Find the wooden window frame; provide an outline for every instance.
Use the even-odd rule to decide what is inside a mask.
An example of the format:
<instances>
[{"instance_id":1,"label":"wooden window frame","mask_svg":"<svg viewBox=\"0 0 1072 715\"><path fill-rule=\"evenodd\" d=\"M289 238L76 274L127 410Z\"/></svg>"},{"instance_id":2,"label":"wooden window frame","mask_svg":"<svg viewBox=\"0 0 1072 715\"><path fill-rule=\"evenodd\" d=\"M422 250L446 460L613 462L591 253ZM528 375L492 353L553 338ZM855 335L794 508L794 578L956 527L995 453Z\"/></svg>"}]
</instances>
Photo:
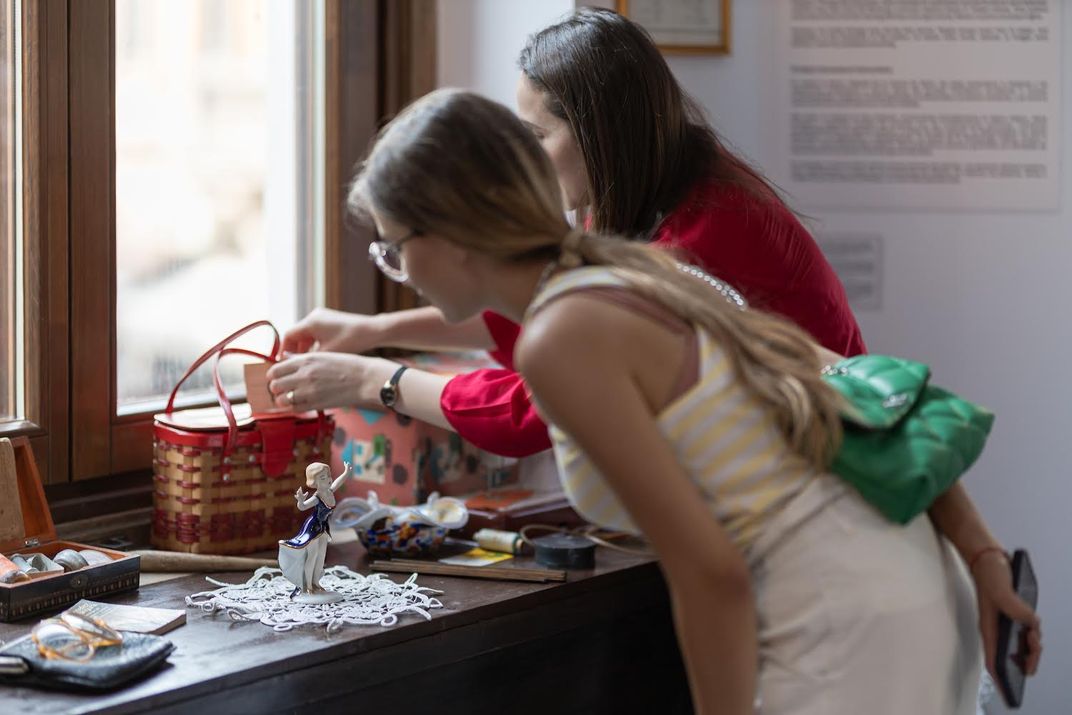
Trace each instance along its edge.
<instances>
[{"instance_id":1,"label":"wooden window frame","mask_svg":"<svg viewBox=\"0 0 1072 715\"><path fill-rule=\"evenodd\" d=\"M150 468L152 413L116 415L116 345L115 229L114 0L81 0L71 4L70 61L70 113L81 118L77 127L71 127L71 153L83 161L71 163L71 261L88 269L72 275L71 384L72 423L79 426L71 433L71 477L74 481ZM326 209L341 206L345 184L340 179L350 171L375 129L374 103L355 100L375 92L379 62L375 42L368 41L384 4L378 0L328 0L326 7L326 102ZM364 229L347 221L339 211L325 210L327 264L341 268L325 273L330 304L345 307L370 304L370 297L359 289L368 281L342 280L341 266L362 265L353 254ZM109 276L109 281L93 282L92 276Z\"/></svg>"},{"instance_id":2,"label":"wooden window frame","mask_svg":"<svg viewBox=\"0 0 1072 715\"><path fill-rule=\"evenodd\" d=\"M132 423L121 423L114 418L116 389L115 381L115 112L114 53L114 3L110 0L80 0L69 4L69 112L72 119L69 136L70 146L70 261L72 268L70 282L70 416L70 475L72 481L109 475L150 464L151 440L132 455L117 455L114 446L125 444L115 432Z\"/></svg>"},{"instance_id":3,"label":"wooden window frame","mask_svg":"<svg viewBox=\"0 0 1072 715\"><path fill-rule=\"evenodd\" d=\"M328 26L353 36L355 26L376 27L377 43L342 42L329 28L328 45L327 140L337 146L336 154L328 153L327 182L327 306L360 313L397 311L419 306L418 294L406 286L386 279L367 259L367 245L377 237L373 228L357 224L346 210L346 194L354 169L380 127L410 102L436 87L436 50L437 0L377 0L370 2L351 2L347 0L328 0Z\"/></svg>"},{"instance_id":4,"label":"wooden window frame","mask_svg":"<svg viewBox=\"0 0 1072 715\"><path fill-rule=\"evenodd\" d=\"M0 414L5 422L14 418L13 411L19 408L17 397L19 389L17 370L7 370L8 366L16 364L20 357L17 342L9 338L18 325L17 306L9 299L0 303L0 379ZM15 9L15 0L0 0L0 63L5 69L0 75L0 118L7 120L15 98L21 90L13 73L8 71L8 57L19 56L23 47L15 47L20 38L13 23L8 22ZM17 210L13 194L22 181L12 182L10 178L15 174L17 162L14 142L20 134L16 133L9 137L10 127L0 133L0 237L15 227ZM18 271L14 264L17 253L14 245L17 236L6 236L0 244L0 290L6 296L15 296Z\"/></svg>"},{"instance_id":5,"label":"wooden window frame","mask_svg":"<svg viewBox=\"0 0 1072 715\"><path fill-rule=\"evenodd\" d=\"M114 0L23 0L24 216L27 395L26 419L0 424L0 436L29 435L58 521L80 518L147 503L152 483L144 477L151 467L151 414L116 415L115 153ZM325 301L328 306L362 313L413 306L416 298L384 280L366 258L366 246L375 233L349 217L344 201L353 170L384 120L414 98L435 87L435 0L325 0L326 29L325 148Z\"/></svg>"},{"instance_id":6,"label":"wooden window frame","mask_svg":"<svg viewBox=\"0 0 1072 715\"><path fill-rule=\"evenodd\" d=\"M415 99L433 90L436 85L436 0L405 0L401 2L386 0L381 6L381 36L386 38L380 49L380 117L386 119L393 116ZM408 309L422 305L418 294L407 286L387 279L376 270L377 309L384 312Z\"/></svg>"},{"instance_id":7,"label":"wooden window frame","mask_svg":"<svg viewBox=\"0 0 1072 715\"><path fill-rule=\"evenodd\" d=\"M43 480L47 483L65 482L68 471L68 369L69 363L68 340L69 310L68 213L67 0L26 0L22 3L23 133L23 221L24 269L26 418L0 424L0 436L29 436Z\"/></svg>"}]
</instances>

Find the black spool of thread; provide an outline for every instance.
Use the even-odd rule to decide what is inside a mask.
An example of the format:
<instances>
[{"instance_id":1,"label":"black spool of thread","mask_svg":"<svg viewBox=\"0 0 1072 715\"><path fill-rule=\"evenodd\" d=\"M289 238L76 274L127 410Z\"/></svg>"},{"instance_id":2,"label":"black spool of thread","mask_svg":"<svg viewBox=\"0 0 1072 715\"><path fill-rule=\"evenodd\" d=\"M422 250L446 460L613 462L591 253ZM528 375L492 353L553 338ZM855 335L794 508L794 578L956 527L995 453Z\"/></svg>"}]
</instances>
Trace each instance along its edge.
<instances>
[{"instance_id":1,"label":"black spool of thread","mask_svg":"<svg viewBox=\"0 0 1072 715\"><path fill-rule=\"evenodd\" d=\"M595 543L583 536L563 533L556 533L530 540L535 550L535 558L538 563L549 568L570 569L592 569L595 565Z\"/></svg>"}]
</instances>

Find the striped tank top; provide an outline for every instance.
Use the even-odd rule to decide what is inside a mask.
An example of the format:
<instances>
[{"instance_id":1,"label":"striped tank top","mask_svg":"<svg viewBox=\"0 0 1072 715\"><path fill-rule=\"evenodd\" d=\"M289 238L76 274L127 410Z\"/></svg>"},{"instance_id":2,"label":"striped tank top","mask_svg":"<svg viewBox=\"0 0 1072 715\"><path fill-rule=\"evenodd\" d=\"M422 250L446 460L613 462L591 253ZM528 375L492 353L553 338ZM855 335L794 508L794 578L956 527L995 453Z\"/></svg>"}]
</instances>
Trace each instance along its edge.
<instances>
[{"instance_id":1,"label":"striped tank top","mask_svg":"<svg viewBox=\"0 0 1072 715\"><path fill-rule=\"evenodd\" d=\"M818 474L805 459L790 449L776 424L772 410L753 397L736 378L728 357L704 329L697 328L699 367L697 381L658 414L657 423L717 520L746 555L765 524L808 486ZM636 533L640 532L612 490L571 437L551 424L549 429L561 481L570 503L585 519L600 526ZM530 304L526 319L555 298L577 290L614 288L628 290L628 283L607 267L594 266L575 269L553 277ZM713 292L712 300L723 299Z\"/></svg>"}]
</instances>

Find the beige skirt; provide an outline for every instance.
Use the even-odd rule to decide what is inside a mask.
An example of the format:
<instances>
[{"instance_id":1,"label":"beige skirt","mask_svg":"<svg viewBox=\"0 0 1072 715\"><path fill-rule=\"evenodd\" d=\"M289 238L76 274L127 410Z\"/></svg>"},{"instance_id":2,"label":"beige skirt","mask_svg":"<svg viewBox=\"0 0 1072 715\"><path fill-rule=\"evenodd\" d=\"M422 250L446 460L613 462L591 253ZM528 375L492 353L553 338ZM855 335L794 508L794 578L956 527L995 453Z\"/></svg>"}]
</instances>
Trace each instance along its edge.
<instances>
[{"instance_id":1,"label":"beige skirt","mask_svg":"<svg viewBox=\"0 0 1072 715\"><path fill-rule=\"evenodd\" d=\"M751 564L758 609L760 662L758 712L767 715L975 715L982 656L973 586L960 558L924 515L905 526L891 523L833 476L819 477L764 529Z\"/></svg>"}]
</instances>

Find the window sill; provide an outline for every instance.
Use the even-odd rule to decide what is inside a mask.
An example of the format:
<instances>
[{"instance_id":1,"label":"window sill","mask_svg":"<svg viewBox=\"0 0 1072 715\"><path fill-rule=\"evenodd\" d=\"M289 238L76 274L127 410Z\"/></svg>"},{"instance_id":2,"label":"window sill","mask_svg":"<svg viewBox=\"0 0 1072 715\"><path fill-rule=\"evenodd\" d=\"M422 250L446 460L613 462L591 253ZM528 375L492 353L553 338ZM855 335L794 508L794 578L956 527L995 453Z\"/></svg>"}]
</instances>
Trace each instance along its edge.
<instances>
[{"instance_id":1,"label":"window sill","mask_svg":"<svg viewBox=\"0 0 1072 715\"><path fill-rule=\"evenodd\" d=\"M66 534L70 528L80 529L95 521L105 525L109 519L128 519L133 513L141 513L145 524L149 524L153 489L151 471L140 470L135 472L70 483L50 484L45 486L45 493L57 531Z\"/></svg>"}]
</instances>

